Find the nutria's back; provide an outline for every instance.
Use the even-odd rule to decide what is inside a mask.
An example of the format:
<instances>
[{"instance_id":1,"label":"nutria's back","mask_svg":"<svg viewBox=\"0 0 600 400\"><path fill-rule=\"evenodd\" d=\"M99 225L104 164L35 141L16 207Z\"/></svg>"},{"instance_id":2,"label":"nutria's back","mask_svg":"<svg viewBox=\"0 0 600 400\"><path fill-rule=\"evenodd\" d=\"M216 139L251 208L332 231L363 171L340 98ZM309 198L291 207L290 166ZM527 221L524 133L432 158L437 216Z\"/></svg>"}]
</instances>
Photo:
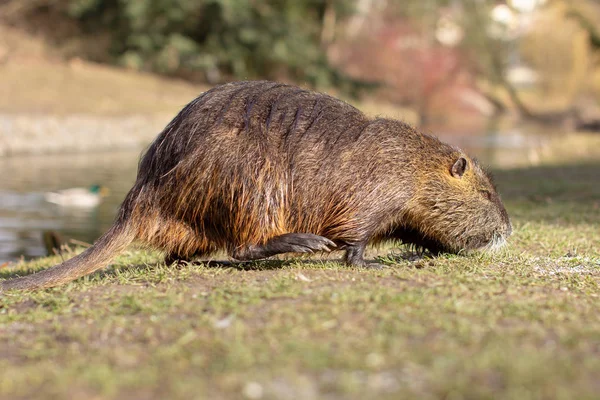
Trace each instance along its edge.
<instances>
[{"instance_id":1,"label":"nutria's back","mask_svg":"<svg viewBox=\"0 0 600 400\"><path fill-rule=\"evenodd\" d=\"M218 249L225 249L236 259L255 259L281 253L345 249L347 263L364 266L363 253L367 243L385 240L399 240L436 251L457 251L490 247L500 243L510 234L510 223L493 185L478 163L460 150L420 133L405 123L388 119L370 119L349 104L326 95L275 82L259 81L227 84L208 91L186 106L154 141L140 161L137 181L124 202L114 227L119 244L136 239L166 252L169 261L204 256ZM113 242L109 236L101 242L106 247Z\"/></svg>"},{"instance_id":2,"label":"nutria's back","mask_svg":"<svg viewBox=\"0 0 600 400\"><path fill-rule=\"evenodd\" d=\"M410 137L419 140L424 138L402 123L383 120L372 122L355 108L329 96L273 82L243 82L215 88L188 105L151 146L140 163L140 181L155 188L145 193L146 207L159 205L161 214L173 214L201 225L199 229L220 247L236 246L246 242L263 242L275 234L297 231L313 233L345 241L358 240L359 230L372 230L371 224L379 224L377 214L388 212L387 202L398 208L414 189L405 165L412 161L397 150L397 139L386 131L392 126L409 143ZM177 188L178 196L173 196L164 188ZM209 215L198 221L197 214ZM354 225L355 229L347 230L348 225ZM395 159L398 165L389 164Z\"/></svg>"}]
</instances>

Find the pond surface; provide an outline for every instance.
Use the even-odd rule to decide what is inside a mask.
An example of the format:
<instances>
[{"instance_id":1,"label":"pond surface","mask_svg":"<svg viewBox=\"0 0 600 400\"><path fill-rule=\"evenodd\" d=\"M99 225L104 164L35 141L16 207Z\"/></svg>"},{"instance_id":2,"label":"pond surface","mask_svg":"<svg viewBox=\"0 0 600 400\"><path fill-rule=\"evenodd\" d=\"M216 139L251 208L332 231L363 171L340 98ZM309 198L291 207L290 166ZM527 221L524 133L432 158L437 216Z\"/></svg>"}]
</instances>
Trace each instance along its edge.
<instances>
[{"instance_id":1,"label":"pond surface","mask_svg":"<svg viewBox=\"0 0 600 400\"><path fill-rule=\"evenodd\" d=\"M42 239L43 232L50 230L58 232L65 238L91 243L110 227L121 202L134 182L138 159L142 149L134 151L112 153L74 154L16 157L0 157L0 265L6 262L32 258L47 255ZM498 129L493 126L481 134L438 134L442 139L463 148L493 168L502 168L535 164L543 157L550 143L562 136L556 132L549 132L533 127ZM88 210L62 208L44 201L44 192L74 187L88 187L94 184L100 184L109 188L110 193L99 206Z\"/></svg>"},{"instance_id":2,"label":"pond surface","mask_svg":"<svg viewBox=\"0 0 600 400\"><path fill-rule=\"evenodd\" d=\"M92 242L110 227L120 204L135 180L137 163L141 150L115 153L75 154L14 157L0 157L0 264L9 261L16 261L22 257L26 259L47 255L42 239L43 232L49 230L57 231L66 239L74 239L88 243ZM110 194L96 207L89 209L73 209L65 208L46 202L44 192L75 187L88 187L96 183L109 187Z\"/></svg>"}]
</instances>

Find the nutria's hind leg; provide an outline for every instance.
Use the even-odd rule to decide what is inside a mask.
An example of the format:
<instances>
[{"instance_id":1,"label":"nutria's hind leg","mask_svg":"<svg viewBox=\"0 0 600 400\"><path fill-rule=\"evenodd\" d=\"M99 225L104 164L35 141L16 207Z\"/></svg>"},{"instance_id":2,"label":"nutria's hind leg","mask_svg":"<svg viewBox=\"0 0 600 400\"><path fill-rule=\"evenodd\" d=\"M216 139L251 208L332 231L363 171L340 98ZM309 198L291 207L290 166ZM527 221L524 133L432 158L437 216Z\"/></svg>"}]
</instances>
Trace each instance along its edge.
<instances>
[{"instance_id":1,"label":"nutria's hind leg","mask_svg":"<svg viewBox=\"0 0 600 400\"><path fill-rule=\"evenodd\" d=\"M367 243L368 242L360 242L362 243L348 244L346 247L346 253L344 259L346 263L351 266L366 268L370 268L379 269L386 267L385 265L374 262L367 262L364 258L364 253Z\"/></svg>"},{"instance_id":2,"label":"nutria's hind leg","mask_svg":"<svg viewBox=\"0 0 600 400\"><path fill-rule=\"evenodd\" d=\"M173 265L171 264L176 264L178 265L186 263L191 262L194 257L195 259L195 256L183 255L181 255L177 253L170 253L165 256L164 263L168 266Z\"/></svg>"},{"instance_id":3,"label":"nutria's hind leg","mask_svg":"<svg viewBox=\"0 0 600 400\"><path fill-rule=\"evenodd\" d=\"M331 251L336 247L335 243L324 237L308 233L289 233L271 238L263 245L247 245L233 250L230 255L233 258L240 261L257 260L284 253L311 253L319 251Z\"/></svg>"},{"instance_id":4,"label":"nutria's hind leg","mask_svg":"<svg viewBox=\"0 0 600 400\"><path fill-rule=\"evenodd\" d=\"M207 256L216 250L208 245L207 247L197 249L193 252L183 253L177 251L173 251L166 254L164 261L167 266L174 264L182 264L191 262L195 259Z\"/></svg>"},{"instance_id":5,"label":"nutria's hind leg","mask_svg":"<svg viewBox=\"0 0 600 400\"><path fill-rule=\"evenodd\" d=\"M217 250L216 246L209 242L204 238L196 237L198 238L191 238L189 236L185 242L180 243L180 246L165 249L166 253L164 261L167 266L174 264L182 264L191 262L195 259L202 257L206 257Z\"/></svg>"}]
</instances>

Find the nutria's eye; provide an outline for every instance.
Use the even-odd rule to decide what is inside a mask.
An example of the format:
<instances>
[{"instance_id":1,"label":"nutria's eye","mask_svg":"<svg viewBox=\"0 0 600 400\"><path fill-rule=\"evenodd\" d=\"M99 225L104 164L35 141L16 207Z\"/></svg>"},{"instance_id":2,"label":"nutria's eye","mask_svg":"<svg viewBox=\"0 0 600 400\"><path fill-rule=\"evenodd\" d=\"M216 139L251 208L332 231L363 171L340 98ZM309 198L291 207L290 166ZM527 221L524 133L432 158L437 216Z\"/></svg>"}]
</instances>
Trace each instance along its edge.
<instances>
[{"instance_id":1,"label":"nutria's eye","mask_svg":"<svg viewBox=\"0 0 600 400\"><path fill-rule=\"evenodd\" d=\"M462 178L462 177L466 170L468 165L467 160L463 157L459 157L458 159L453 165L451 169L451 174L456 178Z\"/></svg>"},{"instance_id":2,"label":"nutria's eye","mask_svg":"<svg viewBox=\"0 0 600 400\"><path fill-rule=\"evenodd\" d=\"M486 190L480 190L480 192L483 196L485 198L490 201L492 200L492 196L490 191Z\"/></svg>"}]
</instances>

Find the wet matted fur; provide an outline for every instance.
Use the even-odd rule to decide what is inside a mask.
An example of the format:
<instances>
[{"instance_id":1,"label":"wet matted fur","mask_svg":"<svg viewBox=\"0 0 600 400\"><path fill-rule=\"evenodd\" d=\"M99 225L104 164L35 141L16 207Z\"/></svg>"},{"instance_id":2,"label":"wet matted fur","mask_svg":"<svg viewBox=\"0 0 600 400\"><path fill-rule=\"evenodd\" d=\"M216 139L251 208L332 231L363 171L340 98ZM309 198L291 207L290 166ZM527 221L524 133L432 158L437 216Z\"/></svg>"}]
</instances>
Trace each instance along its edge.
<instances>
[{"instance_id":1,"label":"wet matted fur","mask_svg":"<svg viewBox=\"0 0 600 400\"><path fill-rule=\"evenodd\" d=\"M262 258L285 252L306 252L345 249L347 264L366 266L362 253L368 243L397 240L436 252L459 252L463 250L486 249L501 245L511 233L510 221L490 178L477 162L459 149L420 132L400 121L380 118L370 119L349 104L327 95L285 84L265 81L245 81L218 86L204 93L181 110L159 135L141 158L137 179L122 205L113 227L85 252L61 264L31 275L1 282L0 289L27 289L59 285L103 267L134 240L165 252L168 261L204 256L224 248L233 258L241 260Z\"/></svg>"}]
</instances>

